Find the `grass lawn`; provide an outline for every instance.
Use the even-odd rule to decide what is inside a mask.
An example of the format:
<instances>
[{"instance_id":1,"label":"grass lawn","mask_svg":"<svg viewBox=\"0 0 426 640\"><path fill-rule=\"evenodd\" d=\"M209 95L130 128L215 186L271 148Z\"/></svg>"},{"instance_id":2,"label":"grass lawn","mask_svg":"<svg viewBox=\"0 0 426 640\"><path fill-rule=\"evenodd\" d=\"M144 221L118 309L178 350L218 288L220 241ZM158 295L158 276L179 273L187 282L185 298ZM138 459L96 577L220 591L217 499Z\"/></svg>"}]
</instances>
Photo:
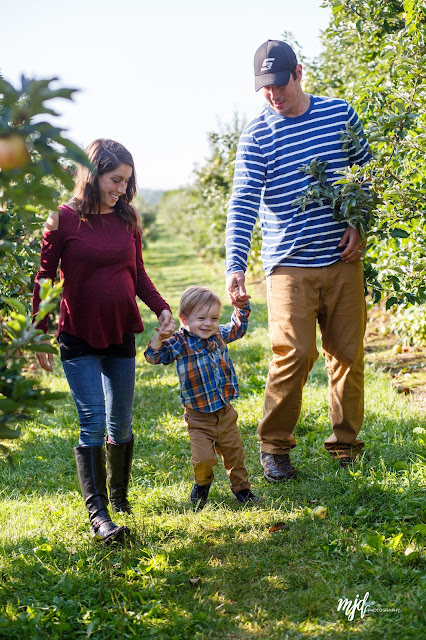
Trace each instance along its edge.
<instances>
[{"instance_id":1,"label":"grass lawn","mask_svg":"<svg viewBox=\"0 0 426 640\"><path fill-rule=\"evenodd\" d=\"M266 304L261 290L252 287L252 317L248 334L230 347L240 383L241 397L236 403L253 489L262 502L250 507L240 506L231 494L223 468L219 465L205 510L193 513L188 500L192 482L188 437L183 424L175 366L153 367L143 359L143 349L152 334L156 319L146 307L142 311L147 332L138 337L137 388L134 411L135 455L130 495L135 515L114 518L132 528L132 536L125 547L97 545L92 539L77 481L72 449L78 438L76 413L57 358L54 375L43 375L44 385L67 392L53 415L38 414L26 425L24 436L12 445L14 469L0 459L0 637L23 640L92 638L98 640L134 638L239 640L257 638L268 640L309 638L336 639L418 640L424 632L424 556L421 545L425 533L424 508L426 418L404 395L398 395L386 375L367 367L366 382L365 454L353 470L339 469L324 449L323 442L330 435L326 372L322 356L316 363L305 390L302 414L296 433L299 445L291 456L299 472L297 480L275 486L265 482L259 462L256 428L262 412L263 390L270 356ZM144 254L148 272L177 315L179 297L188 284L211 286L225 300L222 266L212 267L198 261L189 243L168 233L164 225L159 238ZM315 518L312 512L318 505L327 507L326 519ZM222 323L230 317L231 306L224 304ZM339 599L351 600L353 606L339 607Z\"/></svg>"}]
</instances>

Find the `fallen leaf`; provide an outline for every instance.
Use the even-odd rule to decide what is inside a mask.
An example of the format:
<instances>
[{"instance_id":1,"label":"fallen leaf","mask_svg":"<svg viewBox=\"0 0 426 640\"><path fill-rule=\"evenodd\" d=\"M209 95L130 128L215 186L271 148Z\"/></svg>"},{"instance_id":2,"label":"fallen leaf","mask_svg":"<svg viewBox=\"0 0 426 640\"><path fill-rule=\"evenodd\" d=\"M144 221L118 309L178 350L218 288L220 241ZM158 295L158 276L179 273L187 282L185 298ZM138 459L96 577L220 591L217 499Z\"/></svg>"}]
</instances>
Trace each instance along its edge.
<instances>
[{"instance_id":1,"label":"fallen leaf","mask_svg":"<svg viewBox=\"0 0 426 640\"><path fill-rule=\"evenodd\" d=\"M327 507L322 506L318 506L313 510L311 514L312 518L316 517L321 519L325 519L327 511Z\"/></svg>"},{"instance_id":2,"label":"fallen leaf","mask_svg":"<svg viewBox=\"0 0 426 640\"><path fill-rule=\"evenodd\" d=\"M411 393L411 389L408 387L401 386L397 386L396 389L398 393L408 395Z\"/></svg>"},{"instance_id":3,"label":"fallen leaf","mask_svg":"<svg viewBox=\"0 0 426 640\"><path fill-rule=\"evenodd\" d=\"M417 553L418 549L415 547L411 545L407 547L404 552L404 556L408 557L409 556L414 553Z\"/></svg>"},{"instance_id":4,"label":"fallen leaf","mask_svg":"<svg viewBox=\"0 0 426 640\"><path fill-rule=\"evenodd\" d=\"M269 528L269 533L272 533L283 530L283 529L287 528L287 524L283 522L278 522Z\"/></svg>"}]
</instances>

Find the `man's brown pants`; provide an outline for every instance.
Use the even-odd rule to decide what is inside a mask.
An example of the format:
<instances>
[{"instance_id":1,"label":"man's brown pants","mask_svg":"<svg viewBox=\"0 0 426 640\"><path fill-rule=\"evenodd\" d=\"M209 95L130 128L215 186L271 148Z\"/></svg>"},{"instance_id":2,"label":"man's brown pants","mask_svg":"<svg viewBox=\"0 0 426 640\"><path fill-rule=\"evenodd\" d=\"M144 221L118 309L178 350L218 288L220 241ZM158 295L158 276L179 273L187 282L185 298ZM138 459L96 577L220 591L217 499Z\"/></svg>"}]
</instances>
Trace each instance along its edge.
<instances>
[{"instance_id":1,"label":"man's brown pants","mask_svg":"<svg viewBox=\"0 0 426 640\"><path fill-rule=\"evenodd\" d=\"M325 441L325 448L335 457L356 456L363 447L363 441L356 439L363 423L364 403L364 387L363 340L366 324L366 308L364 294L362 262L346 263L339 261L329 266L320 268L290 267L277 267L267 279L267 291L270 335L273 354L265 390L264 413L258 428L258 436L262 451L273 454L286 454L297 444L293 432L300 414L302 399L302 391L309 373L318 355L316 347L316 322L320 326L323 350L329 377L329 407L333 434Z\"/></svg>"}]
</instances>

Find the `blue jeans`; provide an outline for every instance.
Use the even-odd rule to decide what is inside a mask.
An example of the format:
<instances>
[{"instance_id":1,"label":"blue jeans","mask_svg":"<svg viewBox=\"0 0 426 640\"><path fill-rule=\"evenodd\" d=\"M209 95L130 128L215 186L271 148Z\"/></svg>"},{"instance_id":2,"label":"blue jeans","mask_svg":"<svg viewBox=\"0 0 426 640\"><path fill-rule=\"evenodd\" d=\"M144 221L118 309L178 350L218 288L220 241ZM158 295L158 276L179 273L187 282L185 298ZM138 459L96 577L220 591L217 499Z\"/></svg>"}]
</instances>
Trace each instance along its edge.
<instances>
[{"instance_id":1,"label":"blue jeans","mask_svg":"<svg viewBox=\"0 0 426 640\"><path fill-rule=\"evenodd\" d=\"M62 365L79 415L80 427L79 446L103 447L106 430L109 442L120 444L127 442L132 438L132 425L131 421L135 382L135 358L125 358L105 356L89 355L62 361Z\"/></svg>"}]
</instances>

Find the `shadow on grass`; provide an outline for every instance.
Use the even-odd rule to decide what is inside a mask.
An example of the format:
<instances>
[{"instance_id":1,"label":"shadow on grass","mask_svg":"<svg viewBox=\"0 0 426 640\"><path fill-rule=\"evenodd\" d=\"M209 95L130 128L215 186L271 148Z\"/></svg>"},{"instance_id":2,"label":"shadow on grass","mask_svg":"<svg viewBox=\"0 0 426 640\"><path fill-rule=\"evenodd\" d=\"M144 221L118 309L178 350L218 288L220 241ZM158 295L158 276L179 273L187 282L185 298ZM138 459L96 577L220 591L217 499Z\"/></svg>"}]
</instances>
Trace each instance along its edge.
<instances>
[{"instance_id":1,"label":"shadow on grass","mask_svg":"<svg viewBox=\"0 0 426 640\"><path fill-rule=\"evenodd\" d=\"M323 495L332 489L334 498L329 503L330 517L324 521L314 521L304 509L277 508L272 512L266 507L229 509L226 501L216 506L212 504L197 514L165 509L150 527L143 518L132 522L136 533L124 549L113 547L102 548L88 541L88 536L78 530L57 532L53 542L36 532L27 540L4 544L2 554L13 567L13 582L1 583L2 602L9 602L8 614L0 618L0 633L7 630L9 638L38 637L69 638L87 634L99 639L120 637L189 638L250 638L253 634L262 639L295 638L420 638L422 629L420 576L421 562L419 556L406 559L401 550L362 549L356 534L362 520L347 511L347 476L338 474L321 488ZM397 614L359 616L351 623L337 609L339 597L354 598L357 592L362 598L367 591L376 604L413 612L407 623ZM268 530L277 517L284 522L284 528L272 535ZM297 482L286 485L292 500L297 500ZM362 481L357 491L366 489Z\"/></svg>"},{"instance_id":2,"label":"shadow on grass","mask_svg":"<svg viewBox=\"0 0 426 640\"><path fill-rule=\"evenodd\" d=\"M155 367L140 366L135 406L135 458L131 491L136 516L128 521L134 534L125 549L100 547L90 540L87 517L79 493L72 452L78 432L69 417L70 399L52 416L34 426L22 441L15 472L0 473L4 493L19 498L14 509L25 508L25 515L36 523L28 533L1 546L0 601L8 605L0 607L0 638L68 638L88 635L99 640L132 637L221 639L258 637L267 640L310 638L363 639L393 637L402 640L421 637L421 557L417 552L405 558L403 550L414 538L415 526L421 522L424 507L422 487L417 484L412 462L421 454L421 445L412 440L412 430L420 422L384 416L381 409L367 412L364 433L370 447L353 471L338 469L321 445L329 433L326 399L305 406L296 434L301 440L292 457L299 470L298 480L274 486L263 480L255 434L258 417L241 401L237 406L249 473L255 492L263 498L261 504L245 508L235 502L220 463L205 511L193 514L187 499L192 480L188 439L183 423L176 378L169 384L167 370L160 377ZM368 614L351 622L337 608L339 599L361 597L368 592L376 604L406 613ZM44 505L42 522L37 523L37 507L19 507L19 499L27 502L31 495L47 496L53 512L49 522ZM311 519L310 510L320 503L329 508L326 521ZM401 535L404 543L394 549L382 542ZM280 520L285 528L271 535L268 528ZM54 507L65 500L66 508ZM407 467L397 468L404 459ZM50 430L47 439L42 429Z\"/></svg>"}]
</instances>

